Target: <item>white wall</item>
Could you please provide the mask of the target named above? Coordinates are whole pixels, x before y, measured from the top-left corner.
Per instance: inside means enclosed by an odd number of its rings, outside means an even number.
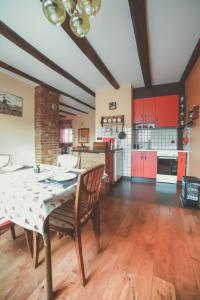
[[[96,121],[96,129],[101,128],[101,117],[103,116],[124,115],[125,119],[125,127],[128,128],[132,127],[131,123],[131,119],[132,115],[131,112],[132,96],[132,92],[133,90],[131,85],[130,84],[128,85],[124,85],[122,86],[118,89],[111,88],[107,89],[100,89],[96,91],[96,113],[95,117]],[[109,103],[111,102],[116,102],[117,106],[117,110],[109,110]]]
[[[0,73],[0,92],[8,92],[8,93],[23,97],[23,117],[18,117],[2,114],[0,114],[0,154],[9,154],[12,156],[12,160],[13,164],[18,164],[29,163],[34,162],[35,158],[34,126],[34,87],[28,85],[23,82],[16,79],[10,76]]]
[[[93,143],[95,140],[95,112],[93,111],[86,114],[82,114],[84,113],[77,114],[77,116],[73,119],[72,123],[73,133],[73,147],[80,146],[80,145],[78,142],[78,129],[81,128],[89,128],[89,143],[84,144],[92,148],[93,147]]]
[[[132,96],[133,88],[129,83],[128,85],[123,85],[117,90],[112,88],[99,90],[96,91],[96,112],[95,116],[96,126],[96,137],[115,137],[118,141],[118,146],[123,149],[123,176],[131,176],[131,159],[132,137],[132,111],[131,107],[132,103]],[[118,134],[115,133],[111,135],[106,129],[101,127],[101,116],[112,116],[114,115],[124,115],[125,121],[124,131],[126,132],[126,137],[123,141],[118,139]],[[109,102],[116,102],[117,106],[117,110],[109,110]]]

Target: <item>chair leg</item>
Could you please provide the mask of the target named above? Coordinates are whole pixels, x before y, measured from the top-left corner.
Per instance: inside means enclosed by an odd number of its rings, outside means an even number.
[[[39,233],[35,232],[33,232],[33,258],[34,268],[37,268],[38,264],[39,255],[40,247],[39,248],[40,244],[40,237]]]
[[[11,225],[10,230],[11,228],[11,234],[14,241],[16,239],[16,235],[14,225]]]
[[[99,253],[100,249],[100,207],[99,203],[95,206],[94,213],[92,217],[92,222],[94,231],[97,244],[98,250]]]
[[[25,229],[24,228],[25,235],[27,246],[28,249],[32,258],[33,258],[33,232],[31,230]]]
[[[79,229],[76,233],[75,237],[75,241],[76,251],[78,261],[79,273],[80,271],[82,285],[85,286],[86,282],[84,266],[83,256],[82,249],[81,235],[81,231]]]

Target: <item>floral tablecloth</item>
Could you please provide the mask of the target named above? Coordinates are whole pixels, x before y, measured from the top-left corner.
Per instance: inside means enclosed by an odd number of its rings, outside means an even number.
[[[50,168],[38,174],[34,173],[32,168],[1,174],[0,175],[0,213],[4,215],[9,220],[23,227],[43,234],[44,222],[46,218],[54,209],[75,196],[76,186],[76,182],[65,189],[62,185],[51,185],[40,181],[52,176],[52,169]]]

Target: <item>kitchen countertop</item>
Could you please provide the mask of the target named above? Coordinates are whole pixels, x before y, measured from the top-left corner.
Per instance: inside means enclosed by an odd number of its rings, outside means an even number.
[[[91,153],[101,153],[114,152],[124,150],[121,148],[115,148],[117,149],[107,150],[101,149],[97,150],[93,150],[92,148],[92,150],[88,149],[74,149],[71,151],[76,152]]]
[[[161,151],[172,152],[173,150],[173,152],[177,151],[178,152],[188,152],[188,150],[181,150],[173,149],[175,150],[169,149],[171,150],[159,149],[154,149],[156,150],[150,149],[132,149],[132,151],[155,151],[153,152],[157,151],[155,152]]]

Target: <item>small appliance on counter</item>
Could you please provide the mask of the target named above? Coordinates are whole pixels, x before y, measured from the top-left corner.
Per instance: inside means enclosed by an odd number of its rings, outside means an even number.
[[[180,197],[181,202],[183,207],[187,206],[191,206],[200,208],[200,179],[196,177],[186,176],[185,175],[182,179],[182,189]]]
[[[106,151],[110,150],[110,142],[94,142],[93,145],[93,150],[96,151],[103,152],[101,151]]]

